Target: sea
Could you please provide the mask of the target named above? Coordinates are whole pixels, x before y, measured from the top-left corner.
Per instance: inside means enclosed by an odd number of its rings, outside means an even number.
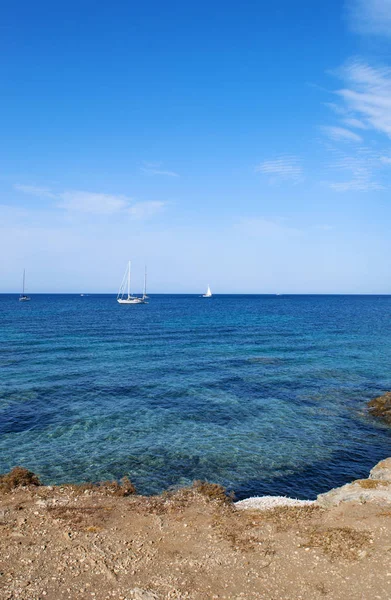
[[[0,474],[19,464],[37,473],[45,484],[95,482],[128,476],[141,494],[153,494],[204,480],[222,484],[239,499],[260,495],[280,495],[312,499],[318,494],[357,478],[367,477],[372,465],[391,454],[391,429],[367,414],[366,401],[391,389],[391,296],[319,295],[216,295],[209,300],[195,295],[152,295],[147,305],[119,305],[114,295],[32,295],[30,302],[20,303],[16,295],[0,295]]]

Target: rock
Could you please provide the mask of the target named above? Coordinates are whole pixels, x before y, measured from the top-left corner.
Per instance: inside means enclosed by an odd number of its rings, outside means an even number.
[[[391,392],[386,392],[386,393],[369,401],[367,405],[370,413],[371,414],[376,417],[378,417],[385,421],[386,423],[391,425]]]
[[[305,500],[300,500],[286,497],[274,496],[263,496],[259,497],[253,497],[243,500],[239,501],[235,503],[236,508],[241,509],[246,509],[269,510],[277,507],[284,506],[306,506],[315,504],[315,501]]]
[[[391,481],[391,457],[381,461],[376,465],[372,469],[370,472],[369,479],[382,480]]]
[[[333,489],[325,493],[318,496],[317,501],[320,506],[326,508],[340,504],[342,502],[350,502],[354,501],[362,503],[371,502],[375,502],[381,504],[391,504],[391,458],[387,458],[376,465],[371,471],[368,479],[357,480],[338,488]]]
[[[132,600],[159,600],[159,596],[156,594],[150,591],[145,590],[138,588],[133,588],[130,592],[130,593]]]

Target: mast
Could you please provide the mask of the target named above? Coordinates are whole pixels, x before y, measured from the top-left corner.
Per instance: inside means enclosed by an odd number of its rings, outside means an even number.
[[[144,288],[143,297],[146,298],[146,290],[147,274],[147,267],[145,266],[144,283]]]
[[[23,275],[23,287],[22,296],[26,295],[25,294],[25,270],[24,268]]]
[[[128,300],[130,297],[130,275],[131,267],[131,263],[129,260],[128,267]]]

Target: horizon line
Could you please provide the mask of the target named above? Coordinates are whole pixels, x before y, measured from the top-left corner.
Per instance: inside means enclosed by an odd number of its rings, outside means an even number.
[[[391,291],[389,292],[229,292],[213,293],[212,297],[217,296],[391,296]],[[29,292],[29,296],[50,295],[92,296],[104,295],[117,297],[118,293],[113,292]],[[203,297],[202,292],[149,292],[148,294],[152,296],[176,296],[190,296]],[[12,295],[21,296],[20,292],[0,292],[0,296]],[[136,296],[138,294],[142,294],[142,292],[135,292]]]

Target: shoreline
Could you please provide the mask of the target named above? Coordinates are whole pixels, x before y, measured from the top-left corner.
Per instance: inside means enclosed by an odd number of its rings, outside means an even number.
[[[19,466],[0,478],[0,597],[6,600],[322,600],[354,600],[361,598],[388,600],[391,596],[391,574],[389,564],[391,545],[391,458],[386,458],[373,467],[366,478],[355,480],[318,496],[315,502],[279,496],[252,497],[237,502],[219,485],[199,481],[190,486],[152,496],[139,496],[130,479],[92,484],[40,485],[37,475]],[[387,399],[374,399],[388,410]]]
[[[304,600],[373,598],[388,600],[391,595],[391,579],[387,549],[391,549],[391,457],[375,465],[367,479],[357,480],[318,496],[317,502],[296,501],[288,498],[264,497],[234,503],[220,485],[196,482],[190,487],[154,496],[138,496],[129,480],[90,485],[41,486],[35,475],[22,468],[0,478],[0,596],[5,599],[42,600],[76,599],[113,600],[248,600]]]

